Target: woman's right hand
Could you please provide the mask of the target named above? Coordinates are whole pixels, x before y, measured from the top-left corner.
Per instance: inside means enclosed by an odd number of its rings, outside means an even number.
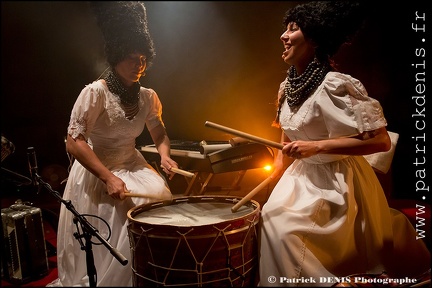
[[[270,176],[271,179],[278,179],[282,174],[284,170],[284,163],[283,159],[280,158],[282,157],[276,157],[276,158],[273,164],[273,171],[271,175]]]
[[[125,193],[129,192],[128,191],[126,185],[122,179],[118,177],[113,174],[106,182],[107,192],[108,195],[114,199],[118,199],[122,200],[126,198]]]
[[[286,169],[294,160],[293,158],[289,157],[284,153],[282,148],[282,150],[279,150],[274,160],[273,167],[273,171],[271,175],[270,176],[271,179],[276,179],[282,176],[283,173]],[[292,141],[282,132],[281,137],[281,143],[285,146]]]

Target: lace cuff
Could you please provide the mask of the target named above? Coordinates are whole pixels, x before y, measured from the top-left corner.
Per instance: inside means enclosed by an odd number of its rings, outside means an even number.
[[[68,129],[68,134],[74,139],[76,139],[81,133],[87,140],[86,133],[86,124],[84,119],[82,118],[78,119],[71,119]]]

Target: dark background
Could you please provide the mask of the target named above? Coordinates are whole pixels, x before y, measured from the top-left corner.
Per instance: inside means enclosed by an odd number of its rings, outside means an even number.
[[[279,141],[280,131],[270,126],[275,114],[274,103],[279,84],[285,77],[286,65],[281,58],[283,48],[279,37],[282,33],[282,19],[285,11],[299,1],[253,1],[249,2],[211,1],[171,2],[151,1],[146,3],[150,31],[154,39],[157,55],[153,65],[141,81],[144,86],[155,89],[164,105],[164,120],[171,139],[196,140],[229,140],[232,136],[204,126],[205,121],[211,121],[274,141]],[[55,189],[62,189],[60,182],[67,177],[68,160],[64,143],[70,112],[76,98],[83,87],[97,78],[107,66],[104,61],[101,35],[91,15],[86,2],[68,1],[64,2],[50,1],[39,2],[1,1],[1,64],[2,68],[1,101],[1,132],[17,149],[2,162],[2,166],[24,176],[29,176],[26,150],[30,146],[35,147],[40,174],[48,179]],[[417,9],[421,14],[426,12],[426,2],[411,1],[403,6],[395,4],[371,8],[370,18],[353,43],[339,52],[336,58],[341,72],[348,73],[362,81],[370,95],[381,102],[388,122],[388,129],[400,134],[392,169],[393,196],[417,199],[422,195],[415,191],[415,145],[411,137],[420,134],[415,129],[412,114],[416,111],[411,97],[414,93],[414,72],[411,65],[424,60],[414,56],[414,49],[426,46],[420,40],[425,34],[410,29]],[[137,141],[137,145],[151,144],[147,131]],[[2,193],[14,192],[15,187],[2,183]]]

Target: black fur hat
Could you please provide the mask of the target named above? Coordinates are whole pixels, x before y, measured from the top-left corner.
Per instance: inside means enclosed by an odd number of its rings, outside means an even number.
[[[147,56],[147,67],[150,66],[155,54],[154,44],[148,29],[147,20],[146,9],[143,3],[139,1],[100,1],[96,2],[90,2],[91,7],[96,17],[98,25],[103,35],[105,43],[105,52],[106,60],[112,68],[131,53],[139,52]]]
[[[310,1],[294,7],[286,12],[283,22],[283,29],[286,29],[287,24],[291,22],[297,23],[306,37],[314,41],[317,46],[316,55],[320,60],[325,60],[334,55],[343,44],[349,43],[356,33],[361,27],[367,17],[367,7],[364,2],[346,1]]]

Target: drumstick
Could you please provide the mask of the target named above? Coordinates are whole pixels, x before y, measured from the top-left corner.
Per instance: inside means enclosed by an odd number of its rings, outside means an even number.
[[[180,169],[173,167],[169,170],[175,173],[183,175],[183,176],[192,177],[194,176],[194,173]]]
[[[192,177],[194,176],[194,173],[180,169],[179,168],[171,167],[170,170],[171,171],[175,173],[183,175],[183,176]],[[162,164],[161,167],[163,168]]]
[[[251,140],[251,141],[266,145],[280,150],[284,147],[281,143],[275,142],[268,140],[240,131],[208,121],[207,122],[206,120],[205,125],[206,126],[220,130],[237,136]]]
[[[133,197],[148,198],[157,199],[161,200],[161,198],[153,195],[147,195],[135,193],[128,192],[123,194],[127,197]]]
[[[231,208],[231,210],[233,213],[237,211],[240,207],[250,200],[251,200],[253,196],[263,189],[264,187],[265,186],[273,180],[271,177],[268,177],[245,196],[237,203]]]

